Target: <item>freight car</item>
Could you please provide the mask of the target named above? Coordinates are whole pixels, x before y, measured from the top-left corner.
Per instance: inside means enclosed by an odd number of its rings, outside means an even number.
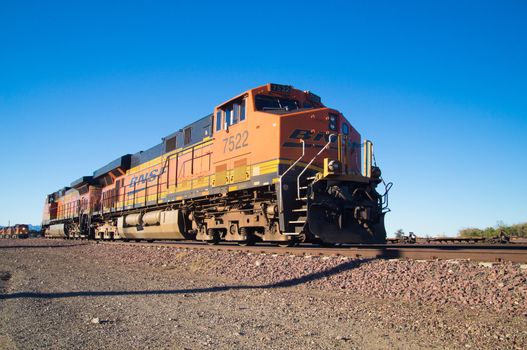
[[[0,238],[27,238],[29,234],[29,226],[25,224],[17,224],[17,225],[6,227],[0,228]]]
[[[334,243],[385,243],[384,217],[387,210],[387,194],[391,184],[386,185],[382,179],[380,169],[372,163],[373,147],[370,141],[362,141],[359,134],[342,113],[323,104],[320,97],[309,91],[302,91],[287,85],[267,84],[247,91],[217,106],[212,113],[163,138],[162,142],[145,151],[124,155],[46,197],[42,225],[46,237],[137,240],[200,240],[214,244],[220,241],[233,241],[243,245],[264,241],[287,245],[303,242]],[[376,189],[380,183],[385,185],[384,194],[379,194]]]

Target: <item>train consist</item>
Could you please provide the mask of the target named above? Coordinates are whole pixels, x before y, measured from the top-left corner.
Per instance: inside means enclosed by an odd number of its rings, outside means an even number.
[[[23,224],[18,224],[13,226],[5,227],[0,228],[0,238],[26,238],[29,236],[30,232],[29,225]]]
[[[373,147],[370,141],[361,141],[361,137],[341,112],[323,105],[319,96],[287,85],[268,84],[247,91],[217,106],[212,113],[163,138],[162,142],[145,151],[124,155],[46,197],[42,225],[46,237],[83,238],[102,240],[197,240],[209,242],[232,241],[247,245],[262,241],[288,245],[304,242],[329,243],[384,243],[387,238],[383,220],[387,210],[387,195],[390,185],[386,186],[382,195],[375,190],[383,182],[380,169],[372,163]]]

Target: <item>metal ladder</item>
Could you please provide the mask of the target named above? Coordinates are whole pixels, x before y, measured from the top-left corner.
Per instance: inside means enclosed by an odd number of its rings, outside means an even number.
[[[288,167],[284,173],[280,175],[278,183],[279,185],[280,200],[279,203],[279,212],[283,214],[283,190],[282,179],[289,171],[293,169],[304,156],[305,154],[305,140],[301,139],[300,141],[302,144],[302,153],[299,158],[298,158]],[[284,232],[284,235],[288,235],[290,236],[297,235],[300,233],[294,232]],[[292,210],[295,211],[296,209]]]

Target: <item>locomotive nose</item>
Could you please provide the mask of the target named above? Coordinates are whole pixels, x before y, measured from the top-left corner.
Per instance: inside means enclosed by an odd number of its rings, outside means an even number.
[[[308,211],[308,220],[310,233],[324,242],[346,243],[384,243],[386,236],[384,224],[384,213],[378,207],[379,195],[364,182],[358,182],[327,180],[320,180],[313,184],[313,190]]]

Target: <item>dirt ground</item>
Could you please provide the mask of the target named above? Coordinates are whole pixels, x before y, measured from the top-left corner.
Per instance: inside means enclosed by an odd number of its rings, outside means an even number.
[[[351,289],[334,283],[344,271],[314,273],[307,268],[292,280],[284,273],[295,260],[289,262],[252,257],[242,260],[207,255],[207,251],[187,252],[162,252],[121,245],[107,245],[76,241],[29,239],[25,240],[0,240],[0,349],[416,349],[527,349],[527,316],[519,308],[513,309],[448,302],[447,297],[439,297],[429,302],[393,296],[380,297],[378,292],[367,288]],[[221,264],[229,264],[231,271],[241,271],[247,277],[218,273]],[[412,264],[401,266],[405,262],[394,262],[399,270],[411,273]],[[407,286],[416,296],[421,286],[418,281]],[[377,265],[362,267],[358,262],[353,269],[375,269]],[[236,268],[235,264],[251,264],[251,269]],[[488,273],[474,268],[473,277]],[[519,271],[513,281],[525,281]],[[505,280],[509,272],[494,274]],[[450,277],[457,273],[455,269],[444,273]],[[153,264],[160,256],[168,261]],[[514,287],[515,292],[524,290],[521,285]],[[380,279],[385,277],[372,274],[372,278]],[[506,294],[499,302],[508,302]],[[506,284],[494,279],[493,284]],[[327,287],[320,287],[327,280]]]

